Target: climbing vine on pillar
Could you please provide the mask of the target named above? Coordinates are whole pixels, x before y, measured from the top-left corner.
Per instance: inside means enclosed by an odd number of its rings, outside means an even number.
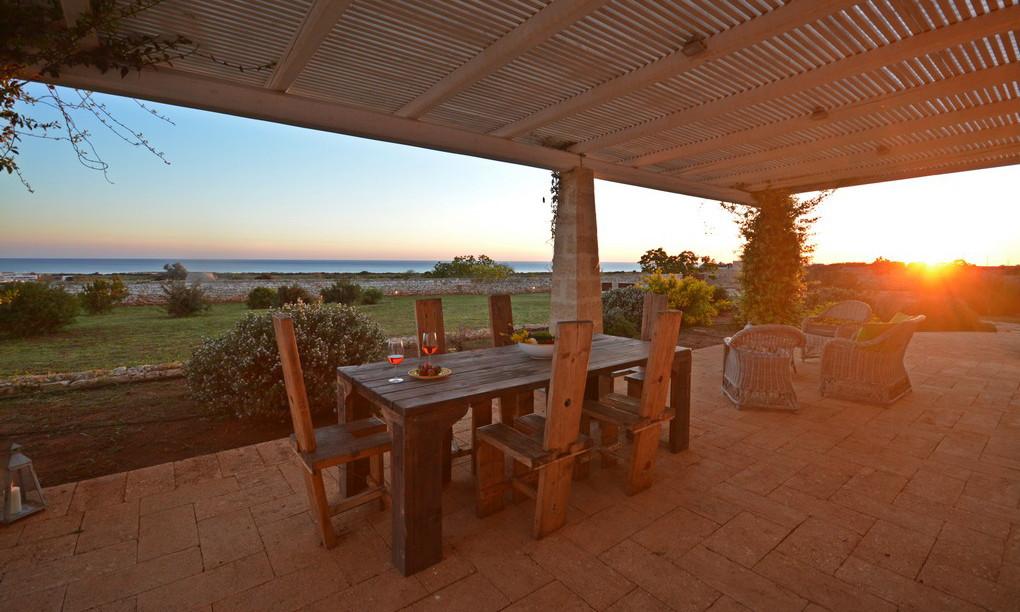
[[[556,227],[558,215],[558,207],[560,200],[560,184],[561,176],[559,171],[553,171],[551,174],[551,180],[549,202],[551,211],[550,230],[550,241],[554,241],[556,234]],[[546,198],[543,197],[543,202],[546,202]]]
[[[723,208],[735,215],[740,234],[744,241],[741,249],[742,269],[740,280],[742,291],[740,302],[743,319],[754,324],[798,324],[803,314],[803,302],[805,290],[805,272],[813,247],[810,243],[811,227],[817,219],[813,214],[818,206],[831,192],[827,191],[808,199],[800,199],[784,192],[768,191],[755,194],[757,206],[750,206],[722,203]]]

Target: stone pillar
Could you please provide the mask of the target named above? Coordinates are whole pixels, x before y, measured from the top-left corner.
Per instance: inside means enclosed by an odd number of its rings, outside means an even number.
[[[575,320],[590,320],[594,322],[596,334],[602,332],[601,276],[599,261],[593,171],[582,166],[561,174],[560,191],[554,246],[551,300],[551,326],[555,327],[556,321]]]

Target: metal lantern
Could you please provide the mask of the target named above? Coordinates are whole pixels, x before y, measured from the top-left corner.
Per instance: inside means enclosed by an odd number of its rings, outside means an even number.
[[[21,445],[12,442],[5,448],[0,449],[0,485],[2,485],[2,504],[0,518],[4,525],[44,509],[47,503],[30,459],[21,452]]]

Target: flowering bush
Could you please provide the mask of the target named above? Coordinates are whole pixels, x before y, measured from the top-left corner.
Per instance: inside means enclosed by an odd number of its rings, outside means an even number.
[[[644,291],[636,287],[610,289],[602,294],[603,316],[603,326],[605,334],[635,338],[639,336],[643,310]]]
[[[714,319],[719,313],[718,304],[713,301],[715,290],[713,286],[709,283],[691,276],[683,277],[657,272],[644,276],[639,285],[642,289],[653,293],[666,295],[670,308],[682,310],[685,324],[694,326],[703,325],[712,325]]]
[[[276,311],[250,312],[228,332],[219,338],[205,338],[186,366],[187,382],[193,397],[216,410],[232,412],[238,416],[261,416],[278,415],[288,409],[282,371],[272,323],[272,312],[284,311],[292,314],[310,404],[313,410],[330,410],[336,403],[336,367],[382,359],[385,338],[378,324],[352,307],[339,304],[315,304],[286,305]]]

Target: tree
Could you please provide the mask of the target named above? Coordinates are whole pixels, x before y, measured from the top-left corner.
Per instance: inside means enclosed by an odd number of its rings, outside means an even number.
[[[90,0],[87,9],[72,23],[67,23],[60,0],[0,0],[0,169],[17,176],[27,190],[33,191],[18,162],[19,144],[25,137],[67,142],[82,165],[106,174],[109,166],[94,147],[88,130],[80,126],[82,118],[97,121],[129,145],[143,148],[168,163],[163,154],[139,131],[126,125],[89,91],[60,89],[52,85],[41,85],[43,94],[33,93],[27,85],[31,81],[41,82],[57,78],[63,70],[77,66],[93,67],[104,73],[113,70],[124,76],[134,71],[190,56],[197,56],[242,70],[262,70],[273,65],[246,67],[229,64],[204,51],[185,37],[139,34],[120,27],[122,21],[159,4],[163,0]],[[162,120],[170,121],[150,107],[136,101],[143,109]]]
[[[642,272],[646,273],[661,272],[665,274],[678,274],[684,276],[694,276],[701,279],[707,275],[711,277],[718,268],[718,263],[708,256],[699,256],[688,250],[683,251],[676,255],[669,255],[662,247],[646,251],[639,260]]]
[[[801,319],[805,289],[805,272],[813,247],[809,244],[810,230],[816,218],[811,215],[817,207],[832,191],[826,191],[810,199],[800,200],[784,192],[769,191],[756,194],[757,207],[722,203],[723,208],[735,215],[740,235],[745,240],[741,249],[742,269],[740,279],[742,290],[740,304],[744,320],[756,324],[796,324]]]
[[[513,268],[507,265],[498,263],[483,254],[476,257],[473,255],[455,256],[451,262],[437,262],[432,271],[426,272],[427,276],[443,278],[470,278],[478,280],[500,280],[506,278],[515,272]]]
[[[167,280],[186,280],[188,275],[188,270],[180,261],[172,263],[168,263],[163,266],[164,271],[163,278]]]

